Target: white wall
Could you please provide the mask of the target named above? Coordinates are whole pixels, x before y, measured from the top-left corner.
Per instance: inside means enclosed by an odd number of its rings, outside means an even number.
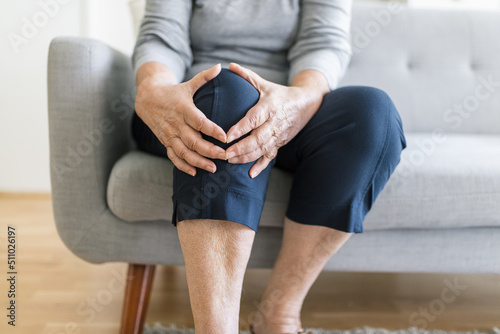
[[[80,23],[79,2],[74,0],[53,2],[48,11],[52,16],[47,15],[37,0],[26,0],[20,1],[0,0],[0,19],[2,23],[0,33],[0,48],[1,52],[0,71],[2,78],[0,82],[0,151],[0,191],[25,191],[42,192],[49,191],[49,160],[46,85],[46,70],[48,46],[51,39],[58,35],[79,35],[81,30]],[[23,38],[22,44],[11,44],[9,38]],[[37,30],[29,29],[34,20],[39,26]],[[52,1],[43,0],[44,4]]]
[[[464,9],[483,10],[487,10],[491,9],[496,10],[500,9],[500,0],[408,0],[408,5],[416,7],[434,8],[451,9],[457,9],[459,10]]]
[[[130,53],[133,46],[132,30],[126,0],[26,0],[20,1],[0,0],[0,71],[1,75],[0,92],[0,192],[50,192],[46,76],[47,54],[50,41],[57,36],[66,35],[94,37],[105,41],[123,52]],[[24,38],[19,45],[13,46],[8,36]],[[27,28],[34,19],[39,26],[36,32]],[[51,4],[44,11],[43,4]]]
[[[83,18],[83,34],[88,37],[95,38],[104,41],[109,45],[126,54],[131,55],[134,44],[134,34],[131,16],[128,4],[129,0],[86,0]]]

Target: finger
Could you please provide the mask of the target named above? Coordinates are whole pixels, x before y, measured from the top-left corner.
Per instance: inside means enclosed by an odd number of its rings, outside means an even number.
[[[226,158],[229,159],[233,157],[240,156],[251,152],[270,140],[273,136],[273,131],[270,122],[263,123],[263,125],[252,131],[252,133],[247,137],[229,147],[226,151]]]
[[[187,83],[191,89],[192,95],[194,95],[196,91],[200,88],[205,84],[215,78],[221,71],[221,64],[219,63],[211,68],[203,71],[199,73],[190,80]]]
[[[184,113],[184,121],[190,126],[194,129],[205,134],[214,138],[222,142],[226,142],[226,135],[223,129],[212,121],[210,120],[197,108],[193,104],[191,108]]]
[[[249,82],[260,92],[261,92],[262,82],[263,84],[263,79],[257,74],[251,70],[244,67],[236,63],[230,63],[229,68],[231,71],[239,75]]]
[[[184,172],[194,177],[196,174],[196,168],[195,168],[187,163],[186,161],[179,158],[171,147],[167,147],[167,155],[168,157],[172,162],[175,166],[175,167]]]
[[[189,149],[198,153],[203,156],[214,159],[218,159],[225,160],[225,150],[218,146],[206,140],[202,137],[201,133],[186,125],[181,132],[181,138],[183,142]]]
[[[203,157],[199,154],[188,149],[184,144],[180,138],[174,138],[171,142],[172,147],[175,153],[179,158],[184,160],[190,165],[207,171],[213,173],[216,171],[216,165],[210,160]]]
[[[227,143],[229,143],[262,125],[269,117],[269,113],[265,107],[261,103],[257,103],[256,105],[249,110],[243,118],[230,128],[227,134]]]
[[[263,151],[261,147],[260,147],[255,150],[249,153],[235,157],[228,159],[228,162],[234,164],[242,164],[254,161],[263,156]]]
[[[191,118],[193,128],[219,140],[222,142],[226,142],[226,133],[221,128],[211,121],[207,119],[205,115],[193,105],[193,109],[191,112],[191,116],[195,118]],[[203,71],[199,73],[190,80],[187,83],[191,91],[191,95],[194,95],[196,91],[200,88],[205,84],[216,77],[221,71],[221,64],[219,63],[211,68]]]
[[[257,161],[251,168],[249,171],[249,175],[251,178],[255,178],[257,176],[267,167],[270,162],[275,156],[277,152],[276,153],[272,153],[268,152],[260,158]]]
[[[274,137],[271,140],[264,144],[259,147],[253,151],[249,153],[234,157],[228,160],[229,163],[238,164],[242,164],[250,162],[255,161],[267,153],[271,151],[276,144],[276,140],[273,139]]]

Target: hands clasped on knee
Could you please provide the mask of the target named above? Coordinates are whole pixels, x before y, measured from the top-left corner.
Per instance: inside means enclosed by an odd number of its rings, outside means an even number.
[[[220,64],[201,72],[190,80],[182,83],[174,83],[170,72],[157,71],[143,80],[139,80],[136,104],[137,113],[167,149],[168,157],[178,169],[193,176],[197,175],[195,167],[214,173],[217,165],[210,159],[224,159],[231,163],[240,164],[256,161],[249,172],[250,177],[255,177],[267,167],[277,154],[278,148],[290,141],[307,123],[320,105],[325,91],[298,78],[296,86],[283,86],[263,79],[254,72],[231,62],[229,69],[249,82],[260,94],[259,101],[246,114],[243,118],[231,127],[227,133],[194,105],[193,96],[201,87],[222,73]],[[212,137],[223,143],[230,143],[249,133],[249,135],[225,150],[217,145],[204,139],[202,134]]]

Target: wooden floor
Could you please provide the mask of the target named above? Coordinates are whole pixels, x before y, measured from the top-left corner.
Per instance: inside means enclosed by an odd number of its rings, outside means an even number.
[[[0,277],[7,277],[6,242],[7,224],[17,227],[18,245],[17,325],[14,329],[6,324],[7,282],[4,278],[0,280],[1,320],[0,333],[40,333],[44,334],[81,333],[117,333],[123,295],[125,264],[92,265],[81,260],[68,251],[58,237],[53,220],[50,197],[46,195],[0,194],[0,260],[2,272]],[[500,327],[500,275],[385,274],[324,272],[312,289],[304,307],[302,319],[304,326],[345,329],[365,326],[382,327],[393,329],[407,328],[417,324],[428,329],[463,330],[489,330],[493,327]],[[179,327],[193,327],[184,269],[180,267],[158,267],[147,319],[148,324],[159,322],[165,325],[175,324]],[[250,313],[256,311],[255,304],[264,288],[270,274],[270,270],[248,270],[244,285],[241,315],[241,328],[246,329]],[[468,287],[452,302],[444,303],[441,296],[447,279],[452,282],[457,279],[459,284]],[[427,309],[429,320],[424,315]]]

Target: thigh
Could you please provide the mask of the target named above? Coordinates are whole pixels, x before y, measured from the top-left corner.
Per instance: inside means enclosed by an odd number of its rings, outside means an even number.
[[[287,215],[290,219],[301,222],[332,227],[337,226],[339,230],[361,232],[363,218],[399,161],[400,154],[406,145],[400,117],[390,98],[383,91],[370,87],[345,87],[333,91],[326,95],[320,108],[311,120],[295,138],[278,151],[276,166],[295,172]]]

